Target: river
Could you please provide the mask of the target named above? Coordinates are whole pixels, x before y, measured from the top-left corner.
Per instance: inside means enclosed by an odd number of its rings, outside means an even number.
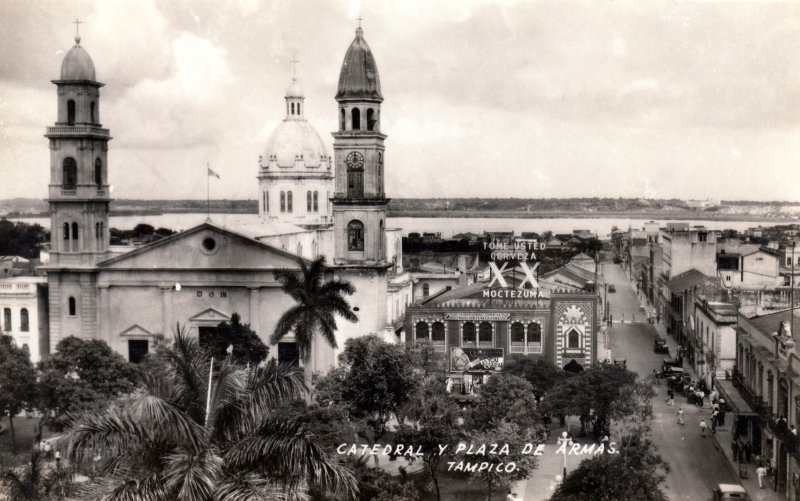
[[[404,236],[411,232],[441,232],[443,238],[449,238],[455,234],[468,232],[479,233],[486,231],[513,231],[518,235],[522,232],[536,232],[571,233],[575,230],[588,230],[603,238],[608,237],[614,225],[623,230],[630,228],[642,228],[644,223],[650,220],[626,217],[610,218],[495,218],[491,217],[477,218],[445,217],[389,217],[387,221],[387,228],[402,228]],[[131,229],[140,223],[177,230],[184,230],[203,223],[208,216],[203,213],[169,213],[171,214],[128,216],[111,216],[110,226],[119,229]],[[730,229],[742,231],[749,227],[770,226],[777,224],[788,224],[769,220],[753,221],[684,220],[693,225],[701,225],[715,230]],[[259,217],[255,214],[219,214],[211,213],[211,220],[220,225],[256,224]],[[39,224],[49,230],[50,218],[16,218],[13,220]],[[666,220],[657,220],[663,225]]]

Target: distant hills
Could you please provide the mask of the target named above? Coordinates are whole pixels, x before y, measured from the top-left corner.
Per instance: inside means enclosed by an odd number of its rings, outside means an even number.
[[[603,217],[628,216],[640,218],[684,219],[764,219],[791,220],[800,218],[800,202],[778,201],[771,202],[753,201],[726,201],[626,198],[553,198],[539,199],[505,198],[393,198],[389,204],[389,215],[397,217],[488,217]],[[113,215],[177,213],[201,213],[207,210],[207,200],[163,200],[117,199],[111,205]],[[48,205],[44,200],[24,198],[0,200],[0,216],[13,217],[31,217],[48,215]],[[240,200],[216,199],[209,202],[211,213],[258,213],[258,200]]]

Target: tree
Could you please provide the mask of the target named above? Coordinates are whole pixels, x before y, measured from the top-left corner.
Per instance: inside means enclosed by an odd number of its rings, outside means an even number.
[[[471,414],[472,425],[479,430],[483,431],[495,427],[502,421],[512,422],[522,429],[530,430],[540,423],[537,407],[532,385],[522,378],[509,374],[500,374],[491,376],[488,381],[480,390],[480,396]]]
[[[21,222],[12,222],[4,218],[0,220],[0,255],[11,256],[19,256],[27,258],[39,258],[39,246],[47,240],[47,232],[43,227],[37,224],[29,224]]]
[[[482,463],[488,463],[490,467],[478,472],[468,473],[470,481],[482,484],[486,490],[486,501],[491,501],[493,492],[529,477],[537,465],[536,457],[531,453],[524,453],[524,444],[535,442],[531,434],[512,423],[501,422],[497,427],[471,435],[470,443],[479,453],[467,454],[468,449],[459,453],[449,464],[451,471],[465,471],[464,467],[468,465],[478,465]],[[490,444],[508,445],[508,452],[503,452],[499,449],[493,453]],[[506,467],[515,462],[515,468],[511,471],[507,471]],[[485,444],[485,451],[481,453],[478,448]]]
[[[505,364],[502,370],[503,373],[510,374],[521,377],[528,381],[533,387],[533,393],[540,399],[548,392],[558,383],[570,377],[574,376],[574,373],[561,369],[544,359],[532,360],[528,358],[521,359],[512,359]]]
[[[4,487],[11,501],[40,501],[62,499],[66,496],[72,494],[74,471],[70,466],[65,466],[61,464],[53,465],[47,465],[37,445],[33,445],[29,464],[16,468],[0,468],[0,486]]]
[[[102,450],[109,459],[102,471],[117,481],[104,500],[167,499],[191,501],[209,499],[228,501],[244,499],[293,499],[305,497],[309,488],[314,487],[338,500],[354,499],[357,489],[353,474],[326,454],[312,432],[296,422],[270,412],[276,407],[300,396],[305,389],[299,369],[272,361],[258,367],[247,368],[227,358],[211,368],[208,353],[178,327],[172,347],[161,350],[141,376],[142,386],[126,405],[112,407],[102,412],[83,412],[66,416],[64,441],[70,461],[79,461],[94,450]],[[209,388],[209,372],[214,378]]]
[[[39,363],[38,402],[37,407],[47,416],[52,413],[56,416],[75,411],[101,408],[107,405],[110,400],[132,391],[138,379],[138,370],[136,366],[128,362],[101,340],[85,340],[71,336],[61,340],[56,347],[56,351],[46,360]],[[49,421],[43,418],[41,425],[48,424],[57,428],[59,420]]]
[[[355,417],[364,421],[371,433],[371,437],[367,437],[371,443],[376,443],[384,435],[388,421],[408,399],[411,394],[416,390],[419,380],[408,354],[401,346],[384,342],[374,335],[347,340],[344,351],[339,358],[340,362],[346,369],[341,392],[341,398],[348,406]]]
[[[613,454],[603,453],[583,461],[576,469],[569,473],[550,499],[554,501],[613,501],[633,499],[644,501],[664,501],[668,499],[661,487],[669,470],[669,466],[660,455],[655,452],[655,448],[650,440],[643,440],[638,443],[632,443]]]
[[[30,356],[26,348],[18,348],[12,336],[0,334],[0,412],[2,416],[8,418],[12,442],[13,453],[17,454],[17,446],[13,418],[23,410],[31,408],[36,387],[36,376],[34,368],[30,360]]]
[[[399,481],[394,477],[387,473],[377,468],[369,468],[362,465],[356,472],[358,478],[359,490],[358,501],[419,501],[419,494],[411,482],[405,482]]]
[[[221,322],[212,336],[204,340],[202,334],[200,341],[210,352],[218,362],[228,355],[227,351],[229,346],[233,346],[232,356],[239,362],[257,365],[267,358],[268,348],[251,328],[249,324],[242,324],[240,315],[234,312],[231,316],[230,322]]]
[[[310,385],[312,376],[310,366],[311,348],[315,335],[319,335],[333,348],[338,348],[335,336],[337,315],[355,323],[358,319],[343,296],[354,294],[355,290],[351,284],[345,281],[336,280],[324,281],[325,267],[325,260],[324,256],[307,265],[304,259],[299,261],[301,270],[278,270],[275,277],[282,285],[283,291],[292,297],[297,304],[285,312],[280,318],[270,339],[270,344],[276,344],[288,334],[293,333],[298,350],[306,368],[305,373],[306,385]]]

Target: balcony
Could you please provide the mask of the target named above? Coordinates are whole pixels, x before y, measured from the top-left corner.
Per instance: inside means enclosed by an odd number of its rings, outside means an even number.
[[[64,198],[85,199],[106,199],[109,195],[108,186],[99,187],[95,184],[79,185],[70,188],[66,188],[58,184],[51,184],[49,187],[49,199],[60,199]]]
[[[76,125],[72,126],[66,125],[55,125],[57,126],[47,127],[45,137],[59,137],[90,136],[94,136],[102,138],[109,138],[109,129],[104,128],[92,125]]]

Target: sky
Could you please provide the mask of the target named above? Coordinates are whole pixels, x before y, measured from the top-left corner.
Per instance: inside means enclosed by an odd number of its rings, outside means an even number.
[[[732,200],[800,200],[800,2],[683,1],[363,0],[114,0],[88,1],[1,0],[0,15],[0,198],[46,197],[50,160],[45,128],[55,122],[57,80],[62,59],[73,44],[77,17],[83,46],[93,58],[101,88],[100,122],[111,130],[109,176],[115,198],[206,198],[206,163],[221,176],[211,180],[211,198],[256,199],[257,161],[271,132],[285,116],[284,94],[292,76],[292,56],[300,60],[295,71],[305,93],[305,116],[325,140],[330,154],[337,109],[334,98],[342,61],[361,16],[364,35],[376,59],[384,98],[381,129],[386,138],[386,192],[389,197],[636,197]]]

